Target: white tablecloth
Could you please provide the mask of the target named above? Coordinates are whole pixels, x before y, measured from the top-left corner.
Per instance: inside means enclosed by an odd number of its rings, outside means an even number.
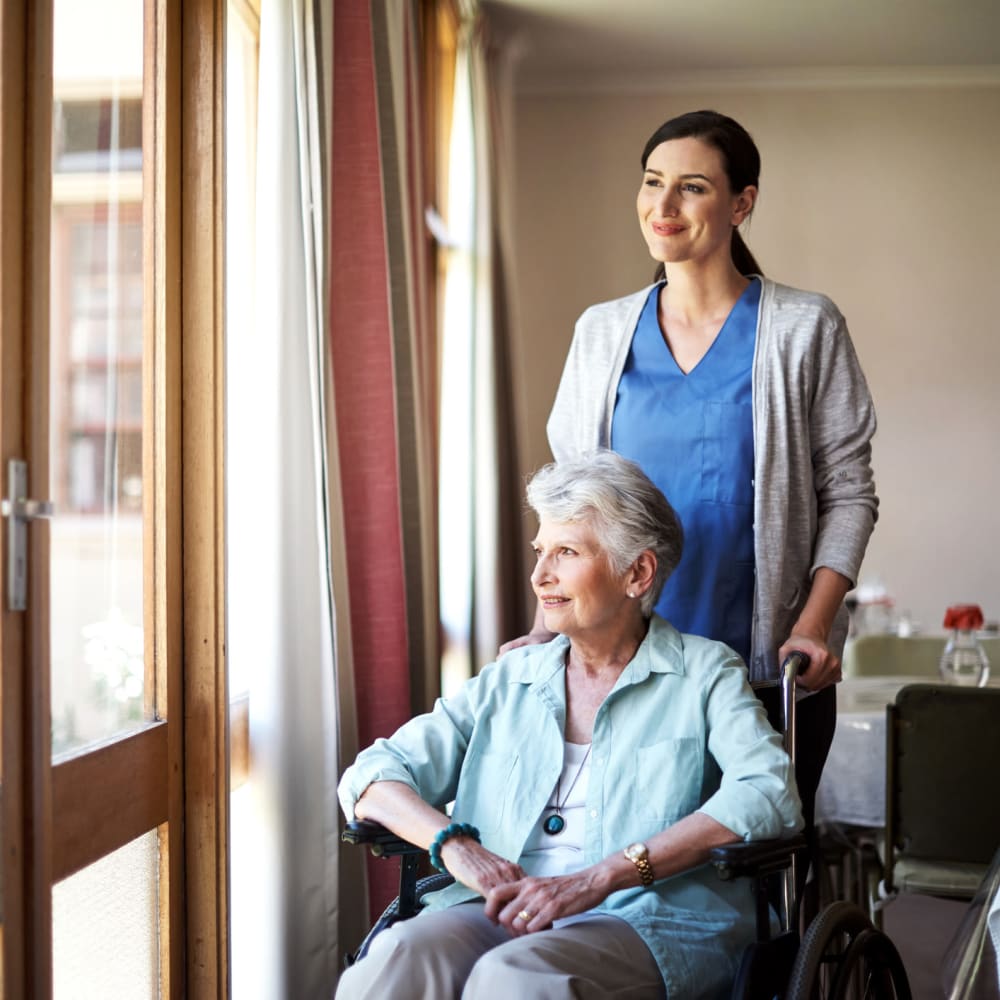
[[[815,820],[819,823],[834,823],[879,828],[885,823],[885,776],[886,706],[894,701],[899,690],[906,685],[936,683],[935,678],[894,675],[847,678],[837,686],[838,713],[836,731],[817,792]],[[1000,669],[992,674],[989,687],[1000,686]]]
[[[817,792],[816,821],[870,827],[884,826],[885,800],[885,758],[886,706],[894,700],[897,692],[908,683],[928,683],[928,678],[901,676],[848,678],[837,687],[838,711],[836,732]]]

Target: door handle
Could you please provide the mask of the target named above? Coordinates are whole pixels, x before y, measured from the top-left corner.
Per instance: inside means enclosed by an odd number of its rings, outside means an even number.
[[[5,498],[0,503],[0,514],[24,520],[47,519],[54,516],[54,506],[51,502],[31,500],[25,498],[9,499]]]
[[[8,552],[7,597],[8,609],[12,611],[25,611],[27,604],[27,526],[30,521],[51,518],[56,513],[52,502],[29,499],[26,495],[28,490],[27,462],[19,459],[11,459],[8,464],[8,486],[7,497],[0,501],[0,516],[8,517]]]

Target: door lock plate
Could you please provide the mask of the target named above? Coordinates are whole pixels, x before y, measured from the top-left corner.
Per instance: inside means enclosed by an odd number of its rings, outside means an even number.
[[[51,518],[55,512],[51,502],[31,500],[27,497],[28,487],[28,471],[26,461],[12,458],[8,464],[7,495],[0,503],[0,515],[8,519],[8,548],[7,599],[8,609],[12,611],[25,611],[27,606],[27,526],[31,520]]]

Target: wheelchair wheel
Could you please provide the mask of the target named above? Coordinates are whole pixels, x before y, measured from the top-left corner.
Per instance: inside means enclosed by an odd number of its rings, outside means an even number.
[[[874,998],[881,1000],[910,1000],[910,991],[901,960],[893,944],[887,936],[873,927],[860,933],[850,944],[845,952],[833,987],[832,1000],[848,1000],[853,997]]]
[[[349,966],[365,957],[375,937],[398,920],[399,899],[397,896],[386,908],[367,934],[356,952],[347,955],[345,964]],[[429,875],[416,881],[416,896],[418,903],[422,896],[443,889],[455,882],[452,875],[442,873]]]
[[[820,913],[807,930],[791,973],[786,1000],[847,1000],[852,997],[867,1000],[912,1000],[903,964],[889,937],[874,928],[864,911],[853,903],[838,902],[830,905]]]

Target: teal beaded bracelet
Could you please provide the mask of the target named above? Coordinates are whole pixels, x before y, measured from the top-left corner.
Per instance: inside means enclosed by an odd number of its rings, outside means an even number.
[[[473,838],[477,843],[481,843],[480,830],[468,823],[452,823],[437,833],[429,847],[429,854],[432,865],[441,873],[449,874],[443,862],[441,855],[441,850],[443,846],[449,839],[460,836],[467,836]]]

